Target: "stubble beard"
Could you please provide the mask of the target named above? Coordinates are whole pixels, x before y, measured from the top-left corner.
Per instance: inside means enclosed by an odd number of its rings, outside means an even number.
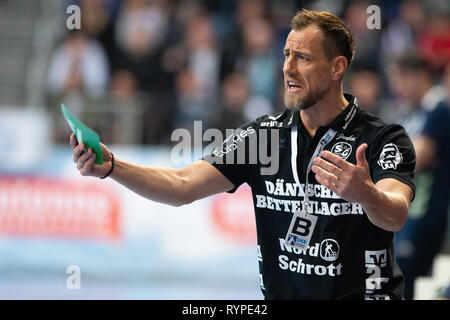
[[[328,86],[327,88],[320,88],[314,91],[309,91],[304,95],[299,95],[301,96],[289,94],[286,87],[284,94],[284,103],[287,108],[294,111],[306,110],[314,105],[319,101],[326,95],[329,90]]]

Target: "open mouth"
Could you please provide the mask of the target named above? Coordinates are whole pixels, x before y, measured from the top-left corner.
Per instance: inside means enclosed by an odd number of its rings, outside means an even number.
[[[300,83],[292,80],[285,81],[287,86],[288,92],[292,93],[300,91],[303,88]]]

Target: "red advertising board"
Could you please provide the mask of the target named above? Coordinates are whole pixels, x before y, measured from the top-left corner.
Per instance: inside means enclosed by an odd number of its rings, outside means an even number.
[[[89,180],[69,180],[34,177],[18,177],[0,177],[0,234],[24,236],[51,236],[118,239],[120,233],[120,197],[108,184]]]

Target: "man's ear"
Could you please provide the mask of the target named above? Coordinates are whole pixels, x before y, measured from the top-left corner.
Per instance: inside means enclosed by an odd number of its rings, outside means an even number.
[[[332,64],[332,80],[336,81],[338,80],[342,80],[344,74],[348,67],[348,63],[347,59],[343,56],[338,56],[333,59]]]

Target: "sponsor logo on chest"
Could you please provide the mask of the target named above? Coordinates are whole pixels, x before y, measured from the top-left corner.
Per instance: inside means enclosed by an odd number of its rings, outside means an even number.
[[[349,143],[345,142],[338,142],[332,147],[331,152],[337,155],[343,159],[346,160],[350,155],[352,151],[352,147]]]
[[[338,243],[336,240],[328,238],[316,243],[301,250],[297,248],[286,245],[285,240],[280,238],[279,241],[281,252],[286,253],[278,255],[278,265],[280,269],[298,274],[335,277],[342,275],[342,263],[332,263],[337,260],[339,256],[340,248]],[[292,257],[292,254],[309,257],[318,258],[320,257],[326,264],[316,264],[306,263],[303,258]]]
[[[363,215],[364,213],[361,205],[357,203],[346,202],[339,196],[321,184],[309,184],[306,191],[310,199],[310,206],[306,207],[303,201],[305,194],[305,184],[285,183],[283,179],[277,179],[275,183],[271,181],[264,181],[265,187],[264,194],[255,194],[254,202],[256,208],[266,209],[278,212],[294,213],[297,211],[305,209],[309,214],[313,214],[329,216],[354,215]]]

